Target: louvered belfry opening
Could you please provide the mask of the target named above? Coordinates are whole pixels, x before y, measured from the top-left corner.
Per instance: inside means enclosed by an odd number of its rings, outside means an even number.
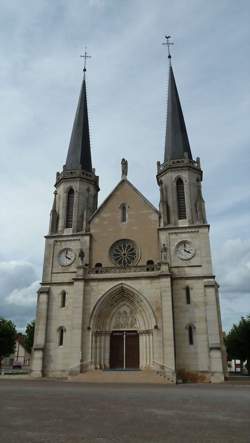
[[[68,193],[67,199],[67,203],[66,220],[66,228],[70,228],[72,227],[73,219],[74,198],[74,190],[71,188]]]
[[[182,179],[180,178],[179,177],[176,183],[177,197],[178,215],[178,219],[186,219],[186,212],[185,195],[184,184]]]

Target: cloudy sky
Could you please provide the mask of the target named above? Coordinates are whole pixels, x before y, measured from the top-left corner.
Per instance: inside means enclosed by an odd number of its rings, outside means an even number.
[[[52,2],[48,0],[0,0],[0,144],[1,148],[0,171],[1,190],[0,315],[13,320],[20,330],[35,316],[36,291],[41,277],[44,242],[43,237],[47,232],[56,171],[61,170],[65,160],[82,77],[82,61],[80,57],[86,44],[92,57],[88,64],[87,81],[93,163],[100,178],[100,202],[110,192],[120,178],[120,161],[123,156],[129,160],[129,179],[157,206],[159,197],[155,177],[157,160],[163,160],[167,86],[167,50],[161,43],[166,32],[174,37],[173,65],[194,158],[200,155],[204,172],[203,190],[206,201],[208,219],[211,225],[211,239],[215,274],[220,285],[223,327],[227,330],[244,315],[250,313],[250,173],[249,119],[250,115],[250,61],[249,52],[250,30],[250,4],[248,0],[222,0],[208,2],[204,0],[56,0]]]

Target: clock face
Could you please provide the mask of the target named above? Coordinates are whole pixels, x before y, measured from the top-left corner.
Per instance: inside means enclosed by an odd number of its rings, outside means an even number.
[[[187,240],[182,240],[184,241],[179,242],[176,247],[176,256],[182,260],[187,260],[192,258],[195,254],[195,249],[191,242]]]
[[[58,261],[61,266],[68,266],[72,264],[75,259],[75,253],[72,249],[68,248],[63,248],[59,253],[58,257]]]

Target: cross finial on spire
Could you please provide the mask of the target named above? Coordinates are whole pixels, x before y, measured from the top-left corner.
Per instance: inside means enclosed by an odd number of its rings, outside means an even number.
[[[170,62],[171,65],[171,57],[170,46],[175,44],[172,42],[170,42],[171,36],[169,35],[165,35],[166,42],[162,43],[162,44],[167,46],[168,48],[168,58]]]
[[[87,58],[91,58],[92,57],[87,54],[87,49],[85,46],[85,50],[84,55],[80,55],[80,57],[84,58],[84,66],[83,71],[85,75],[86,69]]]

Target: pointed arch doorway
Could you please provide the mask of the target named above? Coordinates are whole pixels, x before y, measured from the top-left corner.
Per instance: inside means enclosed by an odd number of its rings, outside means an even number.
[[[91,350],[91,358],[93,367],[97,369],[142,369],[148,367],[152,367],[153,357],[153,331],[156,320],[151,306],[145,297],[129,286],[123,283],[116,286],[111,289],[99,299],[92,312],[90,320],[90,326],[92,331]]]
[[[112,331],[110,337],[110,369],[139,369],[139,335],[138,331],[131,331]]]

